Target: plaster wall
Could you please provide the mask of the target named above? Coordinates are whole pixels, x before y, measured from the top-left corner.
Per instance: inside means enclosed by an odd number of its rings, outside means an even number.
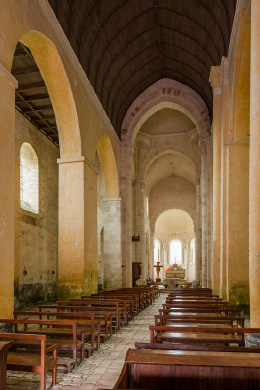
[[[17,248],[16,252],[15,289],[15,298],[17,304],[28,304],[29,302],[48,301],[56,298],[56,294],[58,245],[58,170],[57,159],[59,156],[59,149],[37,130],[26,118],[16,111],[15,120],[15,127],[16,189],[16,208],[19,210],[17,214],[17,238],[16,242]],[[39,169],[39,213],[37,214],[25,210],[20,207],[20,151],[21,147],[24,142],[29,143],[34,149],[38,157]]]

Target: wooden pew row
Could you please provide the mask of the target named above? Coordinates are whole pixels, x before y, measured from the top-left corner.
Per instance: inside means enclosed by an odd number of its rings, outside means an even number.
[[[232,343],[236,344],[240,346],[245,346],[245,333],[260,333],[260,329],[256,328],[247,328],[223,327],[225,328],[217,327],[190,327],[180,326],[176,327],[166,326],[149,326],[150,336],[150,342],[152,343],[156,342],[161,343],[166,342],[185,343],[189,342],[204,343],[215,343],[222,344],[226,345]]]
[[[82,306],[85,305],[91,307],[105,307],[112,313],[112,317],[114,320],[114,326],[116,326],[116,330],[120,329],[121,325],[124,326],[129,322],[131,309],[130,308],[130,300],[126,299],[125,300],[121,299],[116,299],[108,298],[104,299],[101,297],[97,297],[95,300],[91,297],[84,297],[80,298],[75,298],[68,301],[57,301],[56,304],[59,305],[78,305]]]
[[[184,295],[174,296],[168,295],[166,298],[166,300],[174,302],[198,302],[221,302],[222,300],[222,298],[218,298],[207,296],[198,297],[196,296],[182,296]]]
[[[145,350],[139,349],[133,350],[129,349],[127,353],[124,366],[118,380],[113,389],[148,389],[153,390],[157,389],[170,390],[174,389],[191,390],[259,390],[260,367],[259,352],[232,351],[220,352],[222,351],[211,351],[199,350],[195,351],[187,350],[178,351],[158,350]]]
[[[220,326],[224,325],[232,327],[244,327],[245,319],[244,317],[217,316],[201,316],[195,317],[197,316],[181,315],[159,315],[154,315],[155,321],[155,326],[159,326],[172,325],[176,326],[182,324],[193,324],[189,326],[197,326],[207,324],[213,326]]]
[[[94,353],[95,342],[96,340],[96,348],[99,349],[100,345],[100,325],[99,321],[95,321],[93,313],[78,313],[50,312],[24,311],[17,311],[13,313],[14,315],[14,319],[25,319],[20,317],[26,316],[27,320],[29,316],[29,318],[35,317],[40,320],[48,320],[52,319],[59,320],[75,320],[78,322],[78,326],[84,329],[85,336],[85,340],[89,340],[91,343],[91,352]],[[68,329],[58,328],[46,328],[38,327],[40,328],[35,328],[33,333],[43,334],[56,337],[60,334],[60,337],[64,335],[65,337],[68,333]]]
[[[169,350],[176,351],[174,350],[187,351],[207,351],[230,352],[235,352],[256,353],[260,353],[260,347],[243,347],[233,346],[213,345],[209,345],[189,344],[185,344],[163,343],[164,344],[156,343],[147,343],[135,342],[135,349],[144,349],[151,350],[149,349],[162,350]]]
[[[191,300],[193,301],[185,300],[179,300],[177,301],[167,297],[165,301],[165,304],[170,304],[177,307],[180,306],[184,307],[187,306],[191,307],[194,306],[200,307],[209,306],[219,306],[230,305],[230,303],[226,301],[221,301],[203,300]]]
[[[233,308],[221,308],[223,307],[215,308],[217,307],[212,308],[190,307],[180,308],[176,308],[163,305],[163,309],[159,309],[159,313],[162,314],[175,315],[173,314],[180,313],[185,314],[189,313],[195,315],[199,315],[202,313],[206,313],[210,315],[218,315],[233,316],[237,314],[237,316],[242,317],[242,310],[243,309],[231,307]]]
[[[52,370],[52,386],[56,386],[57,366],[57,350],[58,346],[54,345],[47,347],[46,342],[46,335],[24,334],[4,333],[0,333],[0,340],[9,340],[13,342],[17,340],[21,341],[30,340],[40,343],[40,352],[34,354],[26,355],[24,351],[12,353],[8,353],[7,360],[7,370],[18,371],[32,372],[40,374],[40,390],[46,390],[46,375],[47,371]],[[52,353],[52,357],[47,356],[48,353]]]
[[[105,300],[109,299],[116,300],[126,300],[130,306],[130,319],[134,318],[140,311],[140,298],[138,294],[122,294],[106,292],[105,293],[91,294],[91,297],[86,296],[82,296],[81,298],[86,299],[98,299]]]
[[[100,322],[100,328],[101,332],[100,336],[103,342],[108,340],[108,336],[112,337],[112,314],[108,312],[105,308],[91,308],[84,306],[77,306],[69,305],[65,306],[57,305],[48,305],[44,304],[39,306],[38,304],[39,312],[45,311],[44,312],[50,311],[51,312],[69,312],[94,313],[94,320]]]
[[[72,351],[72,360],[66,364],[62,363],[58,363],[58,367],[66,367],[69,373],[71,370],[71,366],[77,367],[77,356],[79,352],[80,358],[79,362],[83,362],[85,355],[85,336],[84,329],[78,327],[77,321],[69,321],[39,320],[17,319],[12,320],[10,319],[0,319],[0,324],[10,324],[14,325],[14,334],[42,334],[47,333],[46,336],[49,336],[46,340],[46,346],[56,345],[59,351]],[[12,348],[19,348],[36,349],[40,346],[38,340],[25,339],[17,340],[13,343]],[[56,327],[62,328],[64,333],[59,332]],[[50,337],[49,329],[55,329]],[[40,331],[39,333],[38,328],[34,325],[40,325]],[[45,326],[48,328],[47,332],[45,332]],[[88,355],[91,353],[89,348]]]

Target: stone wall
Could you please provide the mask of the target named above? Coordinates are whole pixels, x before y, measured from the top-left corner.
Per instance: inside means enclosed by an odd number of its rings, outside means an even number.
[[[59,158],[59,149],[43,135],[24,117],[16,110],[16,206],[17,210],[16,237],[15,278],[15,305],[20,305],[42,301],[48,301],[56,298],[57,279],[58,243],[58,171],[57,158]],[[20,208],[20,151],[21,147],[24,142],[29,143],[34,149],[38,157],[39,169],[39,213],[37,214]]]

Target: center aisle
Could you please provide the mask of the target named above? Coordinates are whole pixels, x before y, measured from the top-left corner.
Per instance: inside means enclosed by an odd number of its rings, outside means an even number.
[[[84,364],[75,371],[75,373],[68,374],[52,389],[71,390],[95,390],[101,387],[111,389],[113,387],[117,380],[124,364],[127,350],[135,347],[135,342],[150,342],[149,325],[154,325],[154,315],[158,314],[159,309],[165,301],[165,294],[162,294],[162,296],[157,298],[154,304],[145,309],[126,326],[114,335],[112,337],[109,341],[104,344],[102,343],[99,351],[89,358],[85,360]]]

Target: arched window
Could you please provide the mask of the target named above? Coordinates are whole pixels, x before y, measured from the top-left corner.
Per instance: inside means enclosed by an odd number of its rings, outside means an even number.
[[[195,263],[195,239],[192,239],[190,243],[190,263],[193,264]]]
[[[176,239],[177,240],[172,240],[170,244],[170,263],[173,264],[182,264],[182,245],[181,241]]]
[[[154,243],[154,261],[155,265],[159,260],[160,262],[160,242],[156,239]]]
[[[20,207],[25,210],[35,213],[39,213],[39,178],[38,158],[35,151],[29,143],[23,143],[21,147],[20,154]]]

